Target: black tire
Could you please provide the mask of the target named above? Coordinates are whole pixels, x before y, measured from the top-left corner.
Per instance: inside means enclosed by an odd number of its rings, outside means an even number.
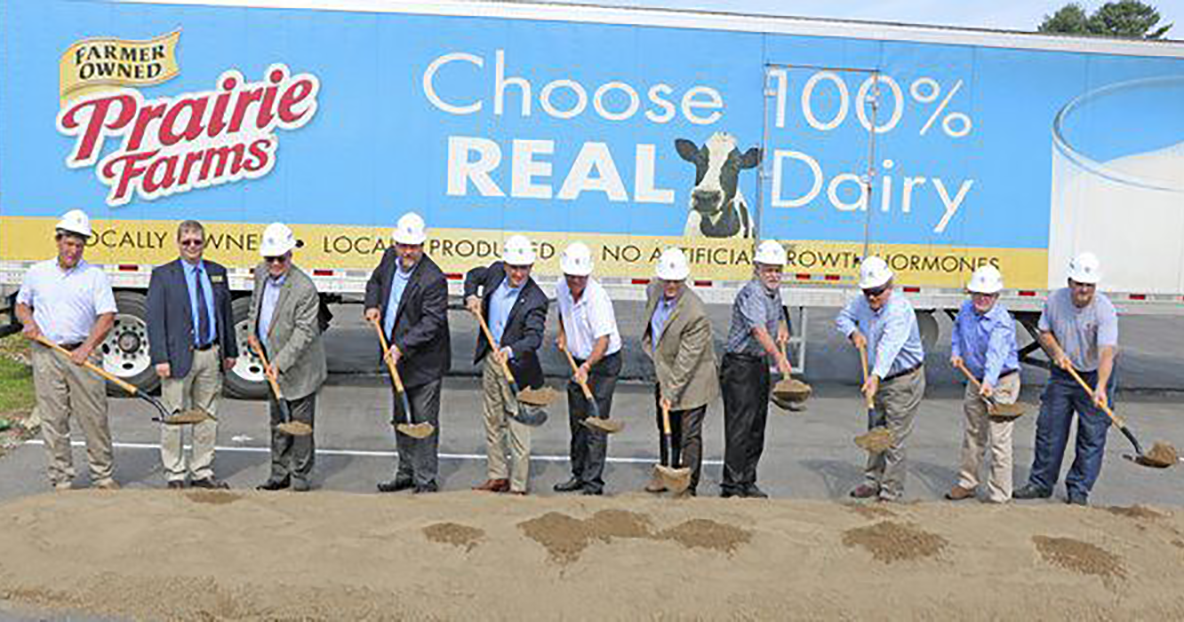
[[[151,393],[159,389],[160,381],[150,360],[146,318],[146,294],[134,291],[117,291],[114,295],[118,310],[113,327],[99,347],[103,357],[103,366],[106,370],[136,386],[140,390]],[[121,396],[127,394],[113,384],[108,382],[108,395]]]
[[[248,346],[247,339],[249,332],[248,320],[251,301],[251,296],[242,296],[232,301],[232,314],[239,353],[236,366],[224,375],[224,392],[228,397],[257,400],[267,398],[268,388],[263,376],[261,362]]]
[[[919,332],[923,347],[926,352],[932,352],[940,335],[940,327],[932,311],[915,311]]]

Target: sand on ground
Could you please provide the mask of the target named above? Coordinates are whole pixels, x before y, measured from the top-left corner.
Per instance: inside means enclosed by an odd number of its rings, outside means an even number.
[[[421,620],[854,619],[998,620],[1184,619],[1184,511],[1150,507],[1080,508],[1057,503],[986,505],[979,502],[857,505],[801,500],[667,499],[636,493],[606,498],[526,497],[459,492],[420,496],[128,490],[118,492],[78,491],[27,497],[0,505],[0,604],[7,608],[74,611],[127,618],[184,620],[363,619]]]

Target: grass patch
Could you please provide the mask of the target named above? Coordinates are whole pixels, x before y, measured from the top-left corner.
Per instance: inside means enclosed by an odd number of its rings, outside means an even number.
[[[17,334],[0,340],[0,416],[26,415],[34,406],[35,398],[31,366],[25,363],[28,356],[28,342]]]

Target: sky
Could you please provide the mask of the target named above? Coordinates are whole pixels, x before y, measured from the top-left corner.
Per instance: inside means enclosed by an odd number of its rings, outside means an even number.
[[[984,1],[956,0],[570,0],[580,3],[651,7],[700,9],[730,12],[897,22],[1029,31],[1036,28],[1045,15],[1053,13],[1067,2],[1063,0],[1002,0]],[[1160,10],[1161,24],[1171,22],[1176,24],[1168,34],[1168,38],[1184,40],[1184,0],[1159,0],[1148,3]],[[1091,12],[1105,2],[1101,0],[1079,2]]]

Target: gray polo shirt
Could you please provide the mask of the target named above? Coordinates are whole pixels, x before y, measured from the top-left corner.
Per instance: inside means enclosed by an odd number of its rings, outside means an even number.
[[[738,293],[733,305],[731,323],[724,352],[757,356],[763,356],[767,354],[752,333],[754,327],[760,325],[764,326],[772,338],[776,339],[778,323],[783,317],[780,289],[770,292],[758,279],[753,278]]]
[[[1118,346],[1118,320],[1116,311],[1109,299],[1100,292],[1096,293],[1092,302],[1082,309],[1073,305],[1071,289],[1063,288],[1055,291],[1047,298],[1038,325],[1039,331],[1048,331],[1053,334],[1077,370],[1087,372],[1097,371],[1099,361],[1099,349],[1105,346]]]

